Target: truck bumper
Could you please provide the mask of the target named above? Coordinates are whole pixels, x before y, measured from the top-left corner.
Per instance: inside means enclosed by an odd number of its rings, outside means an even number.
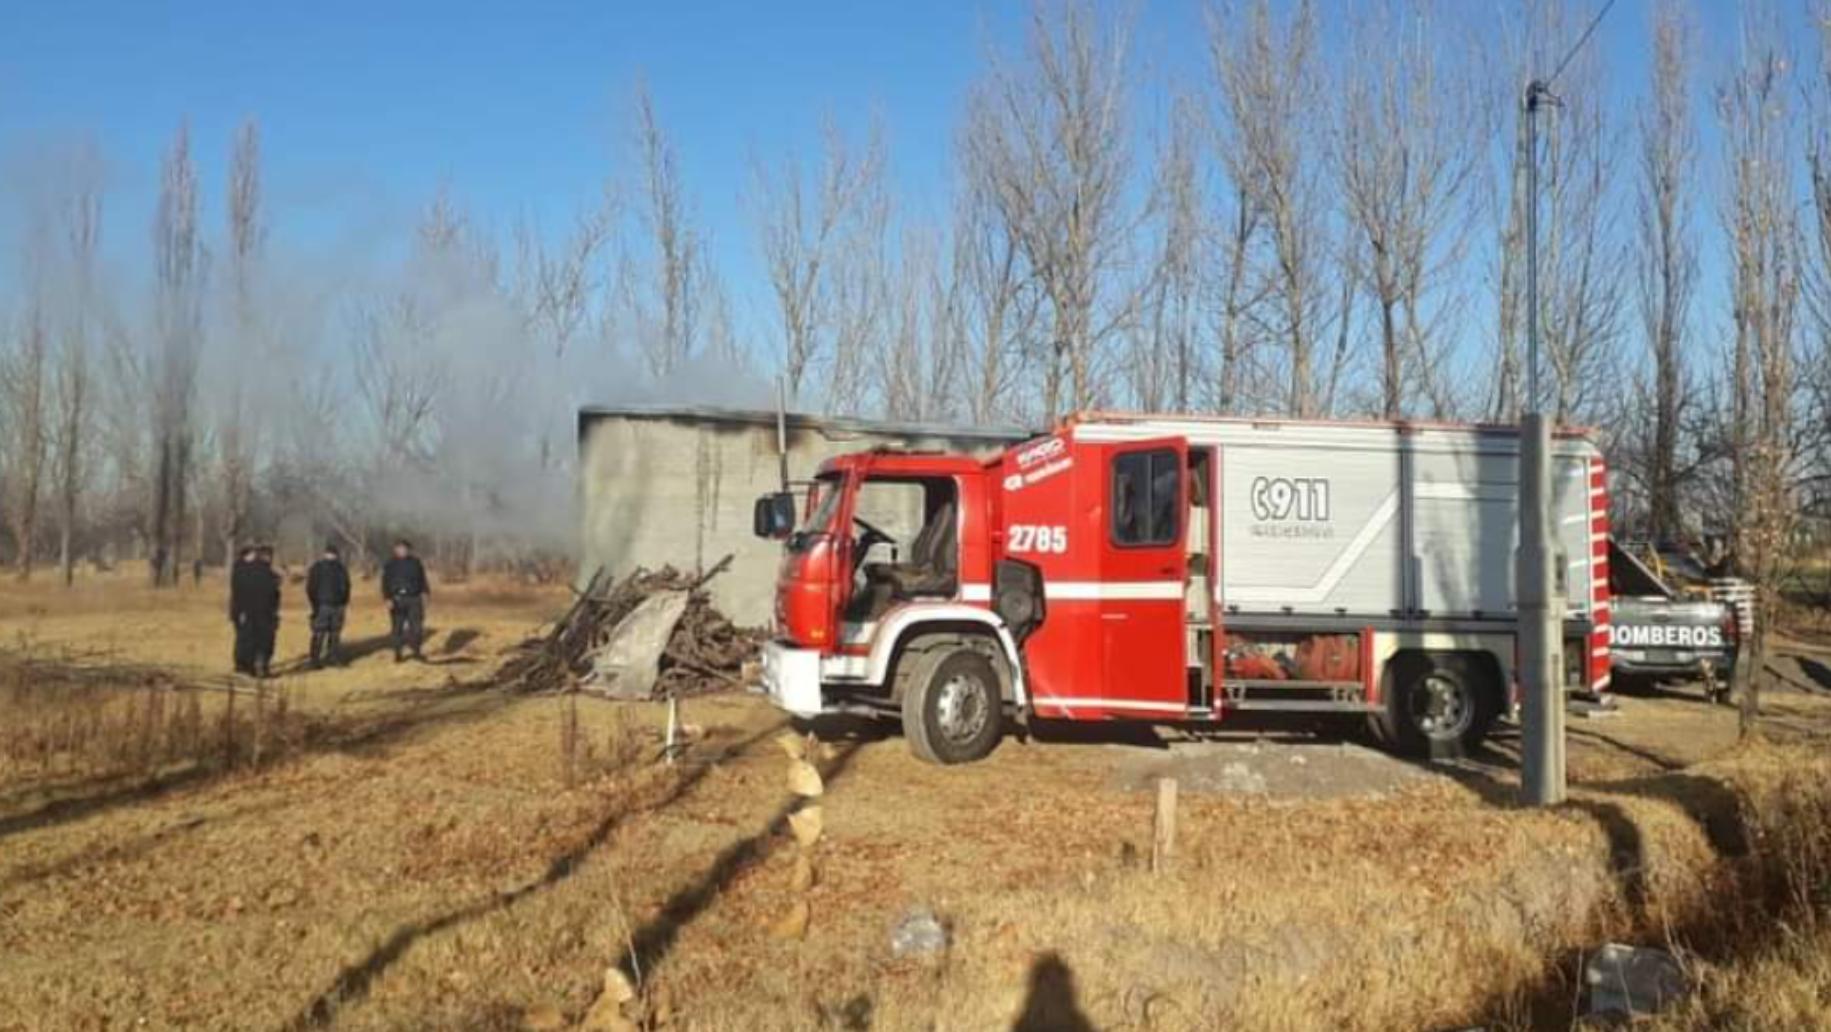
[[[1621,649],[1612,654],[1611,672],[1614,677],[1640,678],[1677,681],[1698,680],[1703,677],[1704,669],[1708,667],[1713,678],[1719,681],[1728,681],[1733,674],[1735,654],[1711,654],[1679,657],[1669,653],[1645,652],[1639,656],[1625,655]]]
[[[762,686],[764,692],[776,706],[792,714],[805,717],[818,716],[824,711],[821,684],[821,656],[817,650],[795,648],[783,642],[769,641],[762,648]]]

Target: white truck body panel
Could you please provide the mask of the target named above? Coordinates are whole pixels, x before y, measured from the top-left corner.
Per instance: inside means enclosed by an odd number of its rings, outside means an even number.
[[[1488,620],[1509,619],[1514,609],[1514,556],[1517,546],[1517,437],[1509,430],[1455,427],[1259,422],[1242,420],[1102,419],[1075,425],[1073,432],[1082,441],[1118,441],[1182,435],[1192,448],[1218,449],[1220,559],[1214,599],[1229,614],[1275,614]],[[1590,483],[1601,457],[1593,444],[1579,437],[1553,441],[1554,524],[1564,559],[1568,619],[1593,619],[1597,612],[1591,537],[1605,499]]]

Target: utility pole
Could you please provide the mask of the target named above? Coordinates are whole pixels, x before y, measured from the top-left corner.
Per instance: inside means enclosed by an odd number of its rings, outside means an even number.
[[[1519,680],[1523,697],[1522,801],[1531,806],[1563,803],[1567,792],[1560,617],[1553,607],[1557,556],[1549,518],[1551,429],[1542,410],[1539,371],[1538,215],[1538,112],[1553,100],[1547,81],[1536,79],[1527,85],[1524,112],[1526,120],[1527,388],[1519,426],[1519,546],[1516,554],[1517,640]]]
[[[1543,412],[1539,379],[1538,196],[1538,114],[1558,102],[1550,87],[1587,42],[1615,2],[1608,0],[1549,77],[1532,80],[1526,87],[1523,115],[1526,119],[1527,391],[1519,425],[1519,545],[1516,554],[1517,641],[1519,682],[1523,699],[1522,802],[1538,807],[1565,802],[1567,789],[1562,623],[1564,602],[1556,587],[1564,560],[1557,550],[1550,511],[1552,500],[1550,468],[1551,429]]]
[[[778,377],[776,425],[780,490],[785,493],[790,490],[789,463],[787,448],[786,415],[787,394],[786,377]]]

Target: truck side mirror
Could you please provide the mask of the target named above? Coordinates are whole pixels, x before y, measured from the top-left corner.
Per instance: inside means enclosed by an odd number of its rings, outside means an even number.
[[[793,532],[796,518],[794,499],[790,492],[778,492],[759,496],[753,506],[753,532],[757,537],[771,539],[784,539]]]

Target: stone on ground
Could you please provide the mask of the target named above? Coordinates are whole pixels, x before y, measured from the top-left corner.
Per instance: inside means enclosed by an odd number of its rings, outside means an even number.
[[[788,816],[788,823],[792,833],[798,844],[804,849],[811,848],[821,837],[823,829],[823,819],[821,807],[817,805],[805,806]]]
[[[791,792],[805,798],[813,798],[821,796],[824,791],[823,782],[819,773],[813,765],[804,760],[797,760],[792,763],[788,775],[788,786]]]

